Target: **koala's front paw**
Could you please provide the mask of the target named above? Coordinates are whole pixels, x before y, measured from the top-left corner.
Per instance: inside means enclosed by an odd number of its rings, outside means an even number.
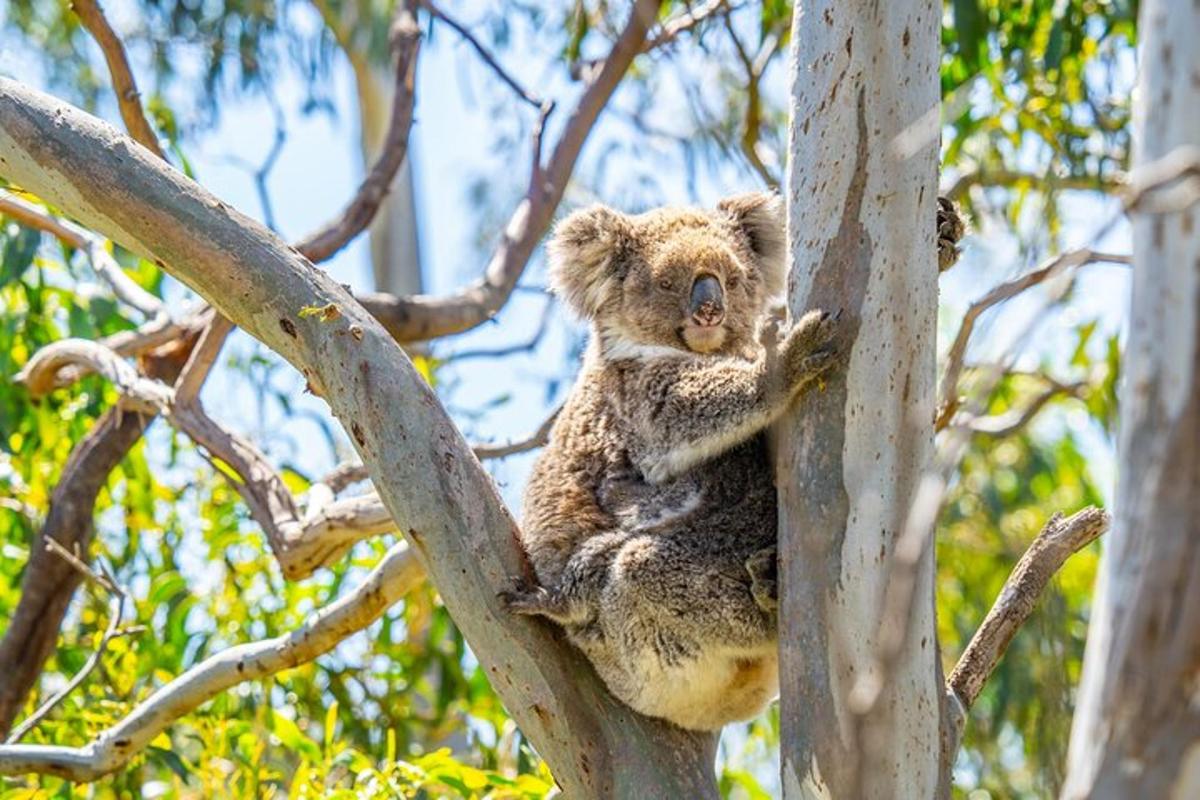
[[[937,224],[937,241],[939,268],[939,272],[944,272],[956,263],[960,254],[960,250],[957,245],[965,233],[966,225],[955,204],[946,197],[938,197]]]
[[[751,594],[756,604],[764,611],[768,613],[775,613],[778,608],[778,583],[777,548],[773,546],[759,551],[750,556],[745,563],[745,567],[751,578]]]
[[[834,341],[840,316],[817,310],[813,310],[804,315],[789,332],[782,349],[786,373],[790,387],[797,387],[826,372],[837,363],[837,349]]]
[[[580,620],[576,619],[574,604],[560,592],[550,590],[541,586],[531,586],[523,580],[514,580],[510,588],[498,593],[498,598],[508,612],[526,616],[543,616],[561,625],[577,624]]]

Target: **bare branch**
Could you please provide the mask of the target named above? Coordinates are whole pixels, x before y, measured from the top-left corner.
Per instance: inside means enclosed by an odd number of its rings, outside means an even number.
[[[502,458],[542,447],[549,441],[550,432],[562,409],[561,405],[551,413],[532,434],[527,437],[504,444],[498,445],[487,445],[477,444],[472,447],[477,458],[481,460]]]
[[[1016,296],[1030,287],[1035,286],[1089,263],[1104,262],[1131,264],[1130,256],[1095,251],[1090,248],[1082,248],[1064,253],[1052,258],[1034,270],[997,286],[970,305],[965,313],[958,332],[949,350],[939,392],[939,403],[934,425],[935,431],[940,431],[948,425],[961,404],[958,394],[958,385],[969,341],[979,316],[992,307]]]
[[[234,327],[230,321],[221,315],[216,315],[202,334],[175,386],[175,402],[182,405],[188,405],[196,402],[201,388],[215,363],[217,357],[224,342]]]
[[[692,30],[707,20],[719,14],[727,15],[740,8],[742,3],[729,0],[710,0],[698,7],[691,7],[663,22],[656,33],[647,40],[643,46],[643,53],[659,49],[669,44],[682,34]]]
[[[536,170],[525,195],[511,216],[480,280],[450,296],[418,295],[404,298],[383,294],[366,295],[359,298],[364,307],[400,342],[423,341],[466,331],[492,318],[507,301],[539,241],[550,225],[581,150],[596,122],[633,60],[642,51],[648,29],[655,21],[659,0],[637,0],[628,21],[596,75],[588,85],[567,119],[562,133],[544,170]]]
[[[1061,395],[1077,397],[1081,389],[1087,385],[1084,381],[1067,384],[1063,384],[1047,376],[1042,376],[1049,384],[1022,408],[1017,408],[1000,415],[976,417],[968,420],[965,424],[973,433],[986,435],[995,438],[1002,438],[1012,435],[1026,426],[1050,400]]]
[[[947,688],[953,692],[967,709],[973,705],[988,678],[994,670],[1015,634],[1029,617],[1049,581],[1070,556],[1095,540],[1107,530],[1110,520],[1108,513],[1094,507],[1088,507],[1066,518],[1056,513],[1036,537],[1006,581],[997,599],[955,666],[947,681]]]
[[[440,20],[451,27],[465,40],[469,43],[479,56],[513,92],[525,102],[535,108],[540,109],[544,107],[544,101],[534,94],[520,85],[499,63],[495,58],[470,31],[466,26],[459,22],[439,8],[432,0],[420,0],[420,5],[426,9],[434,18]]]
[[[52,538],[85,553],[94,531],[94,503],[109,474],[138,440],[153,417],[112,408],[106,411],[72,450],[49,501],[48,510],[32,545],[30,558],[23,571],[20,598],[0,642],[0,698],[0,738],[7,731],[52,651],[71,597],[80,580],[80,574],[41,544]],[[149,351],[141,358],[148,375],[172,382],[181,371],[196,334],[192,330],[166,349]]]
[[[1027,185],[1042,191],[1069,190],[1096,191],[1118,195],[1128,185],[1126,176],[1119,174],[1111,176],[1088,175],[1080,176],[1061,176],[1052,174],[1038,174],[1000,168],[981,168],[962,173],[940,193],[952,200],[959,200],[975,186],[992,187],[1014,187]]]
[[[295,248],[314,263],[327,260],[369,226],[390,189],[398,169],[406,157],[415,101],[415,75],[420,42],[420,29],[407,3],[401,3],[390,32],[391,40],[396,53],[396,80],[389,126],[378,157],[353,198],[338,218],[296,243]]]
[[[102,9],[96,0],[72,0],[71,6],[101,49],[108,67],[121,116],[130,136],[161,159],[167,159],[159,144],[158,138],[145,116],[140,101],[140,95],[121,41],[109,24]]]
[[[1200,148],[1190,145],[1178,147],[1158,160],[1138,167],[1130,177],[1128,190],[1123,198],[1125,211],[1131,213],[1138,211],[1155,214],[1172,213],[1183,210],[1200,200]]]
[[[30,731],[56,707],[66,697],[78,687],[97,666],[114,638],[134,632],[133,628],[122,630],[121,626],[127,593],[110,574],[99,574],[54,539],[45,539],[45,546],[62,558],[81,574],[110,593],[109,622],[98,644],[83,665],[61,689],[49,698],[11,732],[4,744],[14,744]]]
[[[30,773],[53,774],[76,781],[91,781],[120,768],[176,720],[223,691],[242,682],[261,678],[317,658],[356,632],[371,624],[422,580],[423,570],[405,543],[398,543],[389,550],[361,585],[314,614],[306,622],[289,633],[271,639],[235,646],[208,658],[152,694],[121,721],[102,732],[87,745],[78,748],[38,745],[0,745],[0,774],[13,775]]]
[[[496,348],[484,348],[464,350],[451,353],[440,359],[443,363],[448,363],[481,358],[494,359],[503,358],[520,353],[532,351],[539,345],[548,329],[554,306],[553,298],[547,297],[537,328],[533,334],[525,341],[519,343]]]

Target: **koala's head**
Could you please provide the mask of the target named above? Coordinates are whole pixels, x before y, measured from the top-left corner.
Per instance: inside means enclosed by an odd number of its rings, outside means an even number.
[[[714,211],[667,208],[629,216],[600,205],[572,213],[557,226],[549,247],[551,281],[556,291],[582,316],[592,321],[600,337],[636,345],[667,346],[699,353],[728,354],[743,352],[753,341],[769,300],[783,292],[785,276],[785,239],[782,203],[776,195],[759,193],[734,196],[720,202]]]

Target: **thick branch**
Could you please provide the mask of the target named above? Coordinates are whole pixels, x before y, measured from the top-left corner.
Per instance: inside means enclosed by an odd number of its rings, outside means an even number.
[[[42,196],[133,251],[160,261],[234,322],[295,365],[319,391],[348,430],[391,515],[414,546],[448,608],[515,719],[551,767],[568,797],[715,797],[712,737],[690,734],[637,716],[609,696],[579,655],[544,626],[507,615],[496,595],[526,569],[514,526],[495,489],[430,388],[389,335],[336,283],[257,223],[225,205],[180,174],[134,148],[108,126],[45,95],[0,78],[0,174]],[[40,752],[31,760],[25,753],[4,763],[5,771],[78,767],[78,753]],[[632,26],[643,36],[658,4],[639,2]],[[337,316],[300,316],[300,310],[309,306],[338,308]],[[163,719],[178,710],[174,706],[155,711]],[[637,51],[640,35],[628,44]],[[125,738],[112,737],[113,748]]]
[[[159,144],[158,138],[145,116],[140,101],[140,95],[123,46],[119,38],[108,22],[101,7],[95,0],[72,0],[72,6],[83,25],[90,33],[102,50],[117,98],[121,117],[131,137],[164,161],[166,157]]]
[[[92,781],[123,766],[169,725],[219,693],[242,682],[261,678],[315,659],[374,621],[422,580],[420,563],[402,542],[389,550],[359,587],[314,614],[308,621],[289,633],[271,639],[236,646],[210,657],[155,692],[120,722],[102,732],[89,744],[79,748],[39,745],[0,745],[0,774],[46,773],[78,781]]]
[[[955,694],[967,710],[973,705],[988,678],[995,669],[1012,639],[1033,611],[1046,586],[1069,557],[1102,535],[1109,526],[1110,516],[1100,508],[1088,507],[1067,518],[1055,513],[1026,551],[1006,581],[994,604],[958,661],[947,681],[947,688]]]

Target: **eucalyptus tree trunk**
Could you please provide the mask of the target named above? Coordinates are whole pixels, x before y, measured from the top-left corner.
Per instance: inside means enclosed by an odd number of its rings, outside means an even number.
[[[896,0],[886,3],[819,0],[798,6],[791,42],[792,106],[787,187],[790,265],[789,304],[793,319],[812,307],[841,313],[840,349],[847,360],[824,389],[806,394],[777,429],[777,471],[780,487],[782,779],[785,798],[932,798],[938,793],[942,690],[934,626],[932,540],[919,543],[907,638],[884,668],[877,655],[884,592],[896,544],[918,483],[931,458],[934,404],[937,273],[935,231],[939,92],[938,79],[940,4],[931,0]],[[850,695],[863,679],[880,680],[878,697],[867,712]]]
[[[1195,206],[1194,186],[1190,199],[1155,192],[1136,199],[1132,210],[1134,262],[1131,324],[1125,356],[1116,522],[1104,555],[1069,752],[1065,798],[1200,798],[1200,210]],[[1135,102],[1134,187],[1150,164],[1190,145],[1193,173],[1200,140],[1200,7],[1188,0],[1146,0],[1140,9],[1141,71]]]
[[[411,166],[413,149],[410,145],[408,155],[397,174],[390,193],[382,204],[369,229],[372,269],[376,291],[402,296],[416,295],[423,291],[422,273],[415,207],[415,192]],[[365,56],[352,57],[359,104],[361,149],[364,165],[370,165],[377,157],[386,136],[392,100],[394,79],[389,70],[368,62]]]

